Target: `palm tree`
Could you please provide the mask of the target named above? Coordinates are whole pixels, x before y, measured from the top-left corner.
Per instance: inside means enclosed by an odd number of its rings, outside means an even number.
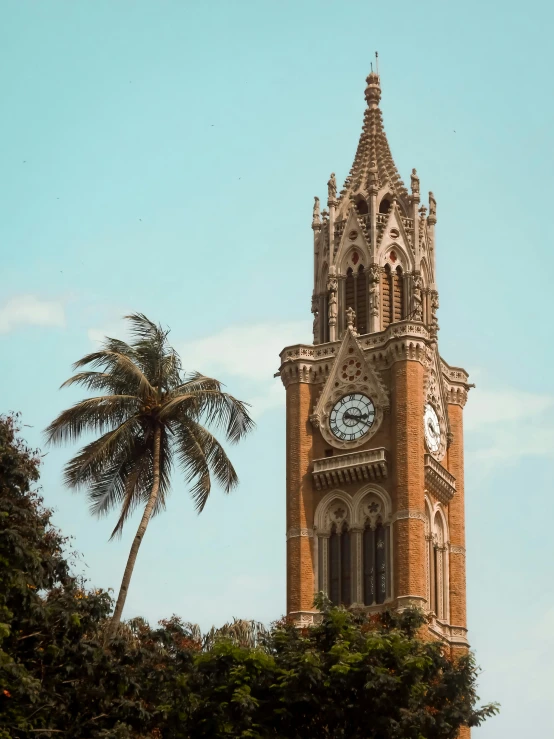
[[[81,401],[61,413],[46,429],[48,444],[58,444],[74,441],[88,431],[100,436],[86,445],[66,464],[64,479],[69,488],[87,488],[92,514],[101,516],[119,507],[119,518],[110,538],[120,534],[127,519],[136,508],[144,506],[142,517],[129,554],[110,628],[110,634],[115,633],[120,621],[138,552],[150,519],[165,508],[174,460],[179,464],[199,514],[203,509],[211,492],[212,475],[228,494],[238,483],[237,473],[222,446],[208,428],[223,428],[228,442],[236,443],[255,426],[245,404],[222,391],[221,382],[198,373],[184,374],[178,354],[168,343],[167,332],[140,313],[124,317],[129,321],[133,340],[129,343],[107,337],[99,351],[86,355],[72,366],[75,373],[62,387],[77,384],[102,394]]]

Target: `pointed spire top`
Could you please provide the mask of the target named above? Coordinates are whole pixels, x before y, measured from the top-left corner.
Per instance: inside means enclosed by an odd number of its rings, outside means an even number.
[[[408,192],[402,180],[394,163],[383,125],[382,115],[379,105],[381,97],[381,90],[380,79],[378,72],[378,56],[376,52],[376,72],[372,69],[366,80],[365,96],[367,103],[362,130],[353,164],[341,193],[339,210],[346,210],[351,196],[360,193],[366,197],[372,192],[378,191],[386,186],[392,195],[407,208],[409,198]]]

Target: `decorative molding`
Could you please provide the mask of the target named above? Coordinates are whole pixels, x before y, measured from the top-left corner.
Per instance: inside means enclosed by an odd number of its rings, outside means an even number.
[[[453,554],[459,554],[465,557],[466,553],[466,548],[463,546],[450,544],[449,551]]]
[[[419,509],[404,509],[396,512],[392,517],[393,522],[400,520],[411,519],[422,520],[425,524],[426,518],[425,512]]]
[[[462,626],[451,625],[444,621],[436,618],[435,614],[431,613],[429,616],[429,631],[452,645],[469,647],[467,637],[467,628]]]
[[[410,607],[424,609],[426,602],[426,598],[422,596],[414,595],[405,595],[403,596],[398,596],[397,601],[397,610],[400,612]]]
[[[369,365],[351,325],[346,331],[332,367],[310,418],[313,425],[318,428],[326,441],[334,447],[347,450],[354,449],[366,443],[376,432],[380,425],[385,411],[389,406],[389,397],[387,389],[375,369]],[[354,440],[340,440],[329,429],[329,419],[331,411],[336,402],[349,393],[361,393],[371,398],[375,411],[374,422],[364,435]],[[339,476],[336,480],[329,479],[329,484],[335,484],[342,481]]]
[[[301,628],[315,625],[321,622],[322,618],[322,614],[317,611],[294,611],[289,613],[289,618],[293,620],[294,625]]]
[[[317,489],[320,490],[333,487],[340,484],[348,484],[363,481],[378,481],[387,477],[387,468],[386,453],[384,448],[348,453],[314,460],[313,478]]]
[[[425,454],[424,459],[425,488],[434,495],[437,500],[446,505],[450,503],[456,491],[456,484],[454,476],[449,473],[440,463],[429,454]]]
[[[293,527],[288,529],[286,536],[287,540],[292,538],[305,537],[313,537],[313,530],[309,528],[299,528]]]

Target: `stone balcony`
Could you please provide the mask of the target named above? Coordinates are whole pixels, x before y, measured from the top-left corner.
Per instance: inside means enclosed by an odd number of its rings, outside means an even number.
[[[387,477],[387,468],[386,453],[384,448],[375,449],[348,453],[314,460],[313,478],[317,489],[320,490],[338,485],[367,481],[378,481]]]
[[[437,500],[446,505],[451,501],[456,491],[455,478],[438,462],[431,456],[431,455],[426,454],[424,459],[425,481],[425,486],[428,491],[434,495]]]

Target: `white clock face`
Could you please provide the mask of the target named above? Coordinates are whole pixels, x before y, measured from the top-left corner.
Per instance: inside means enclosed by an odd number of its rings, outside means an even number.
[[[342,441],[353,441],[361,438],[370,430],[375,420],[375,408],[372,400],[368,397],[360,393],[352,393],[342,397],[334,406],[331,411],[329,419],[329,423],[331,431],[335,437]]]
[[[439,420],[436,411],[430,404],[425,405],[424,418],[424,430],[426,443],[428,448],[431,453],[435,453],[439,450],[441,441],[441,434]]]

